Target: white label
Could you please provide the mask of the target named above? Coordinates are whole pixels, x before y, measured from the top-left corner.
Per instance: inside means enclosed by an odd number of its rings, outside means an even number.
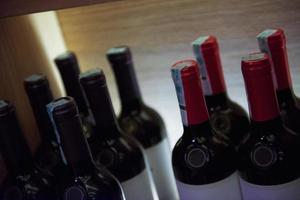
[[[149,174],[146,167],[141,173],[137,175],[133,178],[123,182],[121,184],[122,187],[125,195],[126,200],[153,200],[154,198],[150,179]]]
[[[186,108],[185,110],[186,106],[185,101],[184,90],[181,77],[181,71],[184,67],[184,65],[180,66],[176,67],[178,68],[172,68],[171,70],[172,76],[174,83],[178,100],[180,108],[181,118],[182,116],[182,121],[184,125],[188,125],[187,115]]]
[[[205,60],[202,53],[201,48],[202,44],[210,37],[206,36],[203,36],[205,37],[200,37],[193,42],[192,44],[194,53],[197,61],[199,65],[200,75],[202,82],[203,91],[205,95],[212,95],[212,90],[210,82],[210,79],[208,74],[206,65]]]
[[[171,157],[171,152],[169,144],[167,138],[164,138],[163,140],[154,146],[145,150],[146,155],[149,162],[152,174],[158,194],[160,200],[174,200],[179,199],[177,190],[176,185],[176,183],[172,168]]]
[[[202,185],[192,185],[183,183],[177,180],[177,186],[179,191],[180,199],[181,200],[242,200],[241,193],[239,184],[238,173],[236,172],[231,175],[225,179],[222,180],[214,183]],[[251,200],[255,200],[257,199],[253,199]]]
[[[241,178],[240,179],[240,183],[242,192],[243,200],[300,200],[300,179],[287,183],[278,185],[270,186],[257,185],[247,182]]]
[[[260,50],[261,50],[261,52],[268,54],[270,59],[271,65],[272,71],[271,69],[272,75],[272,76],[275,88],[279,88],[277,86],[277,80],[275,72],[274,65],[272,61],[272,54],[269,48],[268,41],[268,37],[274,34],[277,30],[273,29],[268,29],[264,31],[257,35],[257,38]]]

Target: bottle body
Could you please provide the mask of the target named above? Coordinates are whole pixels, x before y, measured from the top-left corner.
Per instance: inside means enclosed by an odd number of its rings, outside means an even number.
[[[241,200],[241,195],[237,173],[237,157],[233,145],[231,145],[222,137],[215,133],[209,121],[209,116],[202,91],[199,75],[199,70],[197,62],[192,60],[183,60],[173,65],[171,69],[172,76],[176,90],[178,100],[181,113],[184,130],[183,134],[174,147],[172,157],[172,163],[180,198],[184,200],[196,200],[200,197],[206,200],[215,199],[222,199],[225,197],[236,200]],[[223,193],[228,189],[232,192]]]
[[[296,134],[284,126],[280,114],[273,81],[272,77],[270,60],[266,54],[260,53],[253,53],[244,57],[242,61],[242,69],[247,93],[249,109],[251,116],[251,129],[248,136],[240,146],[239,151],[241,159],[240,172],[241,177],[240,180],[243,197],[243,199],[253,199],[253,194],[256,194],[255,199],[262,200],[269,199],[273,199],[277,200],[286,198],[294,200],[299,199],[299,191],[294,188],[299,188],[300,163],[297,157],[300,151],[299,146],[299,139]]]
[[[120,184],[114,179],[110,173],[106,172],[106,170],[98,168],[94,172],[90,173],[80,176],[69,182],[67,184],[64,189],[62,196],[62,200],[72,200],[76,199],[93,200],[101,200],[105,199],[110,200],[125,200],[124,194],[120,190]]]
[[[160,199],[178,199],[178,195],[173,170],[172,172],[171,155],[171,151],[169,142],[167,136],[165,132],[165,127],[163,122],[160,116],[152,109],[144,105],[140,105],[143,108],[135,110],[131,112],[122,112],[119,118],[120,126],[127,135],[132,136],[138,140],[143,146],[147,160],[148,161],[158,194]]]
[[[171,152],[163,120],[157,112],[143,103],[137,80],[134,69],[131,53],[129,47],[123,46],[112,48],[107,52],[107,57],[110,62],[116,78],[122,106],[121,113],[118,120],[121,128],[125,133],[125,134],[138,140],[143,146],[147,160],[151,169],[151,173],[160,199],[177,199],[178,197],[174,176],[171,167]]]
[[[91,149],[95,159],[95,163],[100,166],[103,166],[111,172],[120,182],[124,192],[126,199],[140,199],[140,198],[152,200],[154,197],[153,193],[155,193],[151,185],[151,179],[150,170],[145,162],[145,158],[142,151],[135,141],[131,141],[131,138],[127,138],[101,139],[92,137],[91,140],[94,140],[94,142],[90,142]]]
[[[269,122],[264,122],[264,125],[256,124],[252,124],[252,128],[250,132],[251,136],[242,145],[239,151],[242,155],[240,174],[240,181],[243,199],[248,200],[253,199],[255,193],[255,199],[263,200],[268,199],[278,200],[284,198],[294,200],[298,199],[300,194],[299,189],[300,185],[299,170],[299,162],[297,158],[299,151],[300,150],[296,147],[299,146],[298,138],[286,128],[282,126],[282,122],[280,117]],[[267,126],[266,123],[270,123]]]
[[[152,193],[151,182],[149,174],[149,169],[146,163],[143,150],[136,140],[123,134],[119,127],[116,119],[107,87],[104,73],[100,70],[96,69],[87,72],[80,75],[80,81],[91,109],[96,124],[95,133],[91,136],[89,141],[96,164],[103,166],[111,172],[120,181],[127,199],[139,199],[143,198],[152,199],[154,198]]]
[[[178,141],[173,150],[172,160],[177,186],[179,193],[180,199],[187,200],[195,200],[200,198],[205,200],[220,199],[226,198],[234,200],[241,200],[241,196],[237,170],[236,169],[236,158],[234,150],[219,142],[217,138],[202,138],[198,136],[202,134],[212,135],[213,133],[209,130],[205,130],[194,127],[195,133],[191,133],[190,128],[185,128],[182,138]],[[194,138],[187,135],[195,134]],[[215,139],[218,142],[214,142]],[[224,192],[226,191],[232,191],[230,192]]]

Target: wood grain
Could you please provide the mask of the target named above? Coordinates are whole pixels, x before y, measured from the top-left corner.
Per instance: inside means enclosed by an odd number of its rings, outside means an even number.
[[[210,0],[175,0],[169,1],[151,0],[145,1],[127,0],[125,1],[117,2],[59,11],[58,14],[66,42],[68,48],[73,50],[77,53],[83,70],[101,66],[107,75],[115,109],[119,111],[119,101],[113,76],[105,57],[106,50],[111,47],[122,44],[128,45],[132,48],[137,74],[145,101],[161,113],[167,125],[169,136],[173,146],[182,132],[180,117],[174,87],[169,72],[169,66],[179,59],[193,56],[190,43],[200,35],[212,34],[217,36],[219,40],[224,71],[229,93],[232,99],[247,107],[246,99],[240,67],[240,61],[242,56],[247,53],[258,50],[255,36],[264,29],[272,27],[281,27],[285,30],[288,40],[288,51],[294,87],[298,95],[300,94],[300,0],[285,1],[273,0],[255,0],[251,1],[229,0],[224,1]]]
[[[84,0],[86,1],[78,0],[63,0],[65,1],[57,0],[43,1],[33,0],[1,0],[0,3],[0,18],[14,16],[18,15],[22,15],[39,12],[55,10],[80,6],[110,2],[116,0]]]

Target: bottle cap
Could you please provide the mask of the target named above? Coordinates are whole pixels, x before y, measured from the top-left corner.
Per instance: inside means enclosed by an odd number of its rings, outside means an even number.
[[[49,84],[47,79],[45,75],[39,74],[32,74],[24,80],[24,85],[27,92],[34,91],[38,91],[40,88],[49,87]]]

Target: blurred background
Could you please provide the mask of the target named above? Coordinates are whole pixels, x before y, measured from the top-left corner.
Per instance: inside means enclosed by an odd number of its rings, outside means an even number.
[[[232,99],[247,108],[247,105],[240,65],[241,57],[246,54],[258,50],[256,35],[267,28],[283,28],[287,37],[287,48],[293,83],[296,94],[300,97],[300,0],[254,0],[250,1],[230,0],[221,1],[213,0],[174,0],[170,1],[152,0],[86,1],[90,5],[71,8],[80,4],[76,1],[69,0],[61,6],[59,1],[53,1],[49,7],[39,4],[37,9],[30,9],[34,1],[30,1],[23,7],[19,5],[17,0],[0,3],[7,7],[1,6],[0,33],[0,98],[12,101],[16,106],[22,126],[33,149],[38,142],[37,131],[31,110],[23,88],[23,79],[33,73],[43,73],[47,75],[50,81],[56,97],[64,95],[60,78],[53,62],[55,56],[67,50],[72,50],[77,54],[82,71],[98,67],[104,70],[108,80],[110,92],[116,112],[120,112],[120,103],[114,78],[105,55],[108,48],[120,45],[127,45],[131,47],[137,75],[144,101],[159,112],[162,116],[166,124],[169,138],[172,147],[182,133],[182,128],[178,104],[173,84],[169,70],[170,66],[178,60],[189,57],[193,57],[191,42],[201,35],[215,35],[219,42],[224,73],[229,95]],[[11,15],[23,14],[44,10],[47,12],[12,17]],[[48,11],[57,8],[68,8],[54,11]]]

